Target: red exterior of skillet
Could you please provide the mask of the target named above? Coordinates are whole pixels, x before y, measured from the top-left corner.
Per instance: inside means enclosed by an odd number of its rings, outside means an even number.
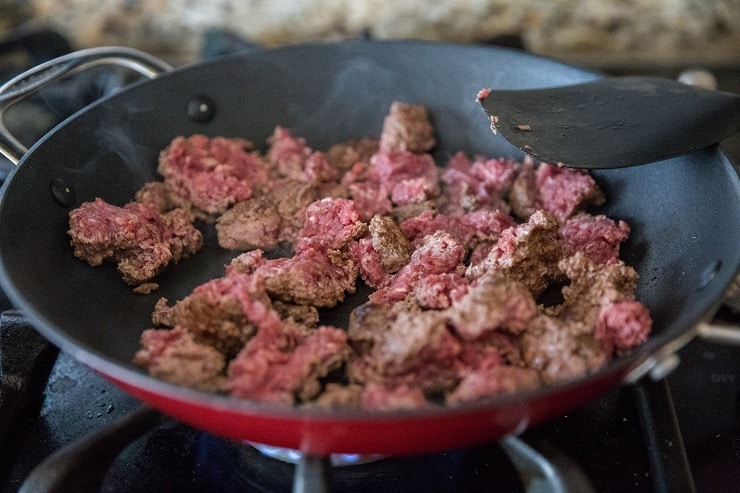
[[[275,407],[182,389],[148,377],[130,363],[141,331],[149,326],[151,309],[160,295],[177,301],[197,285],[222,274],[233,253],[217,248],[212,228],[206,228],[206,249],[161,275],[159,292],[144,296],[133,294],[110,265],[93,269],[74,257],[66,237],[68,206],[56,201],[49,187],[59,179],[75,193],[77,204],[99,196],[119,205],[128,201],[143,182],[155,179],[157,153],[175,136],[195,133],[245,137],[262,144],[277,124],[288,126],[317,150],[352,137],[377,134],[390,103],[396,99],[428,105],[439,136],[438,157],[441,161],[457,150],[488,155],[521,156],[501,138],[491,135],[486,118],[474,99],[482,87],[535,87],[588,80],[598,75],[556,62],[505,49],[412,42],[389,43],[360,41],[253,52],[187,68],[135,86],[95,104],[72,117],[31,148],[5,184],[0,199],[0,281],[14,304],[25,311],[43,334],[62,349],[103,374],[135,396],[190,424],[227,437],[289,447],[313,453],[410,453],[446,449],[493,439],[562,413],[620,383],[627,372],[664,345],[685,334],[718,301],[740,266],[740,184],[731,163],[715,147],[665,162],[594,174],[610,200],[600,211],[630,223],[633,232],[621,256],[642,273],[637,295],[652,309],[656,334],[647,344],[597,374],[563,385],[454,408],[392,413],[335,412]],[[187,104],[204,96],[214,105],[214,117],[206,121],[188,119]],[[333,312],[337,324],[347,317],[347,308]]]

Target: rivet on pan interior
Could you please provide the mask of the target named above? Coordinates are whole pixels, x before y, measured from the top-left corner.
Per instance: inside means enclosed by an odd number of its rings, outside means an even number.
[[[699,284],[697,289],[700,290],[706,287],[714,278],[719,271],[722,266],[722,260],[718,260],[708,266],[702,271]]]
[[[51,190],[55,200],[63,206],[68,207],[72,207],[75,203],[75,191],[61,179],[54,179],[51,184]]]
[[[194,96],[188,103],[187,108],[187,116],[193,121],[200,123],[208,123],[215,115],[215,102],[210,98],[203,95]]]

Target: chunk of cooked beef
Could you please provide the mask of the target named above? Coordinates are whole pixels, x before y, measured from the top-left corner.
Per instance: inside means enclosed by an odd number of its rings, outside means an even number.
[[[362,220],[368,221],[376,215],[385,215],[392,211],[393,205],[391,202],[388,189],[382,184],[374,182],[359,182],[349,184],[349,194],[354,202]]]
[[[141,347],[137,352],[134,358],[134,363],[147,370],[150,375],[156,378],[175,384],[209,392],[219,392],[224,389],[226,381],[225,375],[226,361],[224,355],[211,346],[196,342],[191,334],[182,327],[177,326],[171,329],[149,329],[142,332],[141,339]]]
[[[537,297],[551,283],[561,280],[563,276],[558,264],[563,255],[559,235],[559,224],[557,218],[551,213],[539,210],[529,218],[528,222],[505,230],[501,234],[499,240],[482,263],[469,266],[467,273],[472,278],[476,278],[488,272],[496,272],[524,284]]]
[[[231,263],[226,266],[226,273],[228,274],[232,271],[236,271],[245,274],[253,274],[259,266],[263,264],[267,260],[264,255],[263,251],[259,249],[255,249],[247,252],[242,253],[232,259]]]
[[[361,398],[363,391],[363,386],[358,384],[351,384],[345,385],[333,382],[328,382],[324,388],[314,401],[310,401],[305,405],[313,408],[330,409],[335,410],[358,409],[361,407]]]
[[[443,231],[438,231],[432,235],[426,236],[421,246],[412,253],[409,263],[396,273],[389,284],[380,288],[369,296],[370,300],[376,303],[392,303],[403,299],[412,292],[417,281],[423,277],[434,274],[453,273],[460,273],[464,271],[464,266],[462,262],[465,252],[461,244],[449,234]]]
[[[447,273],[431,274],[421,277],[416,283],[413,288],[413,295],[419,305],[424,308],[439,309],[444,309],[449,307],[455,302],[459,301],[467,292],[469,282],[464,276],[462,272],[449,272]]]
[[[332,255],[322,248],[304,247],[292,257],[267,260],[255,270],[255,275],[263,280],[266,290],[271,297],[285,302],[320,307],[331,307],[343,300],[346,294],[355,292],[358,266],[348,255]]]
[[[223,248],[233,250],[248,250],[257,248],[267,250],[271,249],[277,246],[282,224],[282,219],[272,200],[263,195],[238,203],[220,215],[216,222],[216,228],[219,245]]]
[[[170,197],[170,193],[167,187],[163,182],[156,181],[147,182],[135,193],[135,201],[143,204],[161,214],[177,207],[177,205]]]
[[[510,206],[512,214],[518,218],[525,221],[538,210],[538,194],[536,176],[534,162],[530,157],[526,157],[521,164],[519,172],[516,177],[508,194],[508,202]]]
[[[160,215],[166,226],[164,236],[167,240],[172,256],[172,262],[177,263],[183,258],[187,258],[193,255],[200,250],[203,244],[203,234],[193,225],[194,217],[191,212],[181,208],[174,208]]]
[[[258,152],[252,151],[253,145],[248,140],[217,137],[211,138],[197,134],[189,137],[176,137],[160,154],[158,169],[170,193],[171,199],[187,209],[190,205],[205,216],[217,215],[222,213],[233,204],[251,198],[254,189],[268,182],[268,166]]]
[[[621,261],[607,265],[596,264],[580,251],[573,255],[562,260],[559,265],[570,281],[562,290],[564,302],[557,307],[561,316],[576,320],[581,320],[590,327],[595,327],[599,316],[603,308],[624,301],[633,301],[637,281],[639,276],[635,270]]]
[[[620,246],[629,236],[630,228],[626,222],[613,220],[603,215],[594,216],[586,213],[579,213],[565,221],[560,230],[565,255],[569,256],[579,251],[584,253],[589,259],[599,264],[611,264],[619,261],[619,252]]]
[[[513,214],[520,219],[526,220],[536,211],[542,209],[553,213],[562,222],[576,213],[584,210],[587,206],[604,204],[605,199],[604,194],[598,186],[592,176],[583,170],[554,166],[547,163],[540,163],[536,168],[532,159],[525,159],[522,163],[521,167],[508,194],[508,200]]]
[[[628,350],[646,341],[651,330],[652,322],[648,309],[638,301],[622,301],[602,307],[599,316],[595,332],[595,336],[607,350],[613,348],[619,351]]]
[[[403,409],[418,409],[428,407],[432,405],[427,399],[421,389],[415,386],[402,385],[392,388],[388,388],[382,385],[374,383],[371,383],[365,386],[360,397],[360,405],[363,409],[371,411],[389,411]]]
[[[350,242],[362,236],[367,230],[367,225],[361,221],[354,204],[351,200],[326,198],[312,203],[307,207],[303,226],[299,234],[299,239],[296,245],[297,254],[304,248],[317,248],[325,250],[346,248]]]
[[[356,340],[363,349],[350,358],[346,371],[351,381],[359,383],[377,383],[389,388],[394,388],[404,385],[420,388],[426,393],[444,392],[452,389],[458,381],[456,362],[461,350],[461,345],[447,329],[445,316],[439,311],[407,311],[403,303],[395,310],[383,305],[372,305],[357,312],[350,323],[348,333],[352,343]]]
[[[229,364],[227,390],[232,396],[270,402],[290,404],[308,400],[318,395],[321,389],[320,379],[343,364],[350,352],[345,331],[334,327],[323,326],[310,330],[300,326],[285,324],[279,331],[269,330],[261,330]]]
[[[272,306],[283,321],[291,323],[305,326],[309,328],[315,328],[319,323],[319,314],[317,308],[313,306],[303,305],[298,305],[282,302],[278,300],[273,300]]]
[[[231,358],[238,353],[259,327],[270,326],[276,327],[280,324],[279,316],[271,306],[271,301],[258,278],[232,270],[227,276],[209,281],[196,287],[191,294],[174,304],[167,314],[167,318],[159,318],[171,325],[179,325],[189,331],[198,342],[210,345]]]
[[[505,213],[500,211],[481,210],[462,214],[443,214],[430,211],[425,211],[415,217],[409,218],[400,224],[401,229],[414,248],[418,246],[425,236],[433,234],[437,231],[444,231],[452,235],[468,250],[472,250],[482,243],[490,244],[496,241],[504,230],[515,225],[513,219]]]
[[[447,163],[441,175],[441,179],[445,201],[443,212],[450,214],[459,214],[479,210],[500,210],[508,214],[509,205],[505,202],[505,198],[511,188],[517,173],[519,165],[516,161],[508,159],[490,159],[480,156],[476,156],[471,160],[465,153],[457,152]]]
[[[389,152],[406,151],[416,153],[428,152],[436,145],[435,131],[428,114],[426,107],[419,105],[414,105],[401,102],[393,102],[390,107],[389,112],[384,119],[379,145],[382,151]]]
[[[446,404],[451,405],[483,399],[507,393],[538,388],[541,384],[541,380],[537,371],[527,368],[500,365],[500,366],[483,367],[465,375],[455,389],[445,396]]]
[[[118,207],[107,203],[98,197],[93,202],[87,202],[70,212],[68,233],[76,256],[95,266],[105,261],[111,261],[116,263],[124,281],[128,284],[136,286],[150,281],[170,263],[174,263],[194,253],[202,247],[203,236],[192,224],[193,217],[185,210],[175,209],[163,215],[143,204],[134,202]]]
[[[503,330],[514,334],[518,334],[525,330],[531,320],[537,313],[536,302],[529,290],[520,282],[496,274],[488,274],[476,280],[468,289],[465,295],[453,303],[449,313],[450,320],[456,331],[463,339],[473,340],[488,332],[496,330]]]
[[[610,355],[594,336],[592,325],[576,320],[568,320],[540,314],[531,321],[527,329],[520,337],[520,344],[523,360],[527,367],[539,372],[544,383],[554,383],[576,378],[594,372],[604,366],[609,360]]]
[[[379,148],[379,143],[378,139],[372,138],[359,138],[357,139],[352,139],[346,142],[332,145],[326,152],[326,157],[331,166],[337,170],[339,174],[343,174],[350,170],[356,163],[367,163],[373,154],[377,152]]]
[[[267,140],[269,147],[265,158],[273,165],[279,176],[286,177],[303,181],[306,161],[314,151],[306,143],[304,138],[294,136],[290,130],[281,126],[276,126],[272,134]]]
[[[272,296],[282,301],[304,305],[327,307],[333,306],[344,299],[345,294],[355,292],[358,266],[350,254],[350,245],[366,231],[366,225],[360,221],[352,202],[345,199],[324,199],[313,203],[306,209],[306,218],[295,248],[297,253],[292,257],[267,260],[255,270],[255,275],[263,279],[267,292]]]
[[[417,154],[406,151],[380,152],[372,156],[367,174],[368,181],[380,184],[390,193],[391,201],[399,205],[422,202],[426,199],[438,196],[440,192],[439,181],[439,170],[430,154]],[[393,201],[394,194],[402,199],[398,202]],[[410,186],[415,191],[407,191]]]
[[[322,198],[317,187],[312,184],[292,179],[274,179],[264,187],[264,193],[261,194],[262,200],[270,201],[276,209],[280,219],[280,229],[278,235],[278,242],[287,242],[293,245],[297,240],[305,219],[307,207],[318,199]]]
[[[536,180],[539,207],[555,214],[561,222],[588,205],[602,205],[605,200],[603,193],[591,176],[583,170],[555,166],[545,163],[541,163],[536,170]]]
[[[376,289],[388,284],[392,280],[392,275],[385,270],[380,253],[375,250],[371,237],[366,237],[359,240],[350,246],[350,253],[351,257],[358,266],[358,273],[362,280],[369,286]]]
[[[373,249],[379,254],[382,267],[384,271],[391,274],[397,272],[410,261],[410,246],[408,241],[399,227],[391,217],[376,215],[369,222],[369,231]]]

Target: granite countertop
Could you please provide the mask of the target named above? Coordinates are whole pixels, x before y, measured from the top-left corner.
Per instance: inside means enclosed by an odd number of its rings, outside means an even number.
[[[198,55],[203,33],[212,28],[223,29],[262,45],[268,46],[367,35],[379,39],[413,38],[465,42],[484,42],[507,36],[519,37],[528,51],[598,68],[631,67],[699,63],[719,66],[740,65],[740,0],[420,0],[412,2],[385,0],[304,0],[298,3],[287,0],[221,0],[217,2],[177,0],[10,0],[0,6],[0,31],[29,23],[45,25],[68,37],[76,48],[113,44],[136,47],[172,60],[187,61]]]

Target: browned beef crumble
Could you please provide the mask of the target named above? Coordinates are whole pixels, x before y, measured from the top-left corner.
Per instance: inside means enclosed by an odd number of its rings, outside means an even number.
[[[144,285],[144,291],[151,286],[150,281],[163,271],[166,266],[192,255],[202,247],[203,236],[192,224],[194,219],[188,211],[178,208],[162,213],[142,203],[132,202],[122,207],[114,206],[97,197],[93,202],[84,203],[78,208],[71,211],[69,217],[71,243],[74,249],[74,255],[86,261],[93,267],[108,261],[116,263],[124,281],[133,286]]]

